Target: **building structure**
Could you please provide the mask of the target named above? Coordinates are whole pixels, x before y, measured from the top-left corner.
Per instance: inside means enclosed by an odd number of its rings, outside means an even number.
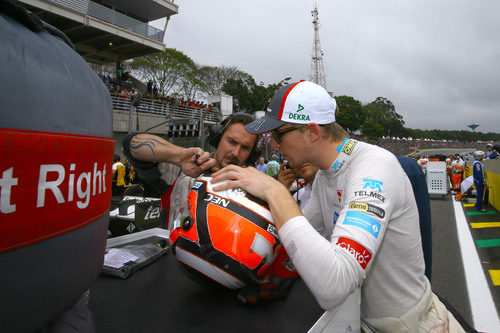
[[[22,4],[43,20],[57,28],[67,35],[74,45],[77,52],[89,62],[99,64],[117,62],[157,52],[164,51],[166,47],[163,41],[166,28],[162,30],[149,25],[148,22],[165,17],[167,22],[171,16],[178,13],[178,5],[168,0],[143,0],[139,1],[129,0],[18,0]]]

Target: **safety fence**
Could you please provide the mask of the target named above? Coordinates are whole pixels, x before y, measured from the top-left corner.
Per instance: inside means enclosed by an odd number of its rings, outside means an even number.
[[[143,98],[135,109],[136,112],[146,114],[150,114],[168,116],[175,119],[199,119],[203,116],[204,121],[211,123],[219,122],[222,117],[220,111],[210,111],[205,109],[177,106],[161,101]],[[131,104],[131,96],[116,94],[111,94],[112,102],[114,110],[130,110]]]

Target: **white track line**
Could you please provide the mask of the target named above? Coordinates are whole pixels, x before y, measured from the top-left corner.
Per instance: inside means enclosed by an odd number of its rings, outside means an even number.
[[[473,325],[477,331],[491,333],[500,332],[500,321],[488,285],[475,245],[473,241],[461,203],[452,199],[453,201],[458,236],[461,252],[465,274],[473,321]]]

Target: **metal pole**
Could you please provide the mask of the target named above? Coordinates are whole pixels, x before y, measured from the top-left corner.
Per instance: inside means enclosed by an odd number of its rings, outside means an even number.
[[[201,110],[201,114],[199,124],[199,132],[200,146],[204,151],[205,149],[205,145],[204,126],[204,112],[205,111]]]
[[[132,119],[133,119],[132,115],[133,109],[134,107],[132,103],[130,105],[129,111],[128,128],[128,133],[131,134],[132,132]]]

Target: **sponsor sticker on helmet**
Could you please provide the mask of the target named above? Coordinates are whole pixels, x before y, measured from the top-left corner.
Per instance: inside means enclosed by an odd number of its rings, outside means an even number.
[[[343,221],[343,225],[351,225],[362,229],[368,232],[378,239],[379,234],[381,225],[373,218],[362,213],[357,212],[353,211],[347,211],[346,217]]]
[[[270,224],[269,224],[267,228],[267,231],[271,234],[276,237],[278,237],[278,231],[276,227],[274,225]]]
[[[365,269],[369,263],[373,255],[363,246],[357,242],[349,238],[344,237],[340,237],[336,244],[345,249],[353,256],[363,269]]]
[[[204,182],[200,182],[198,181],[193,185],[192,189],[199,189],[199,187],[201,187],[203,183]]]

